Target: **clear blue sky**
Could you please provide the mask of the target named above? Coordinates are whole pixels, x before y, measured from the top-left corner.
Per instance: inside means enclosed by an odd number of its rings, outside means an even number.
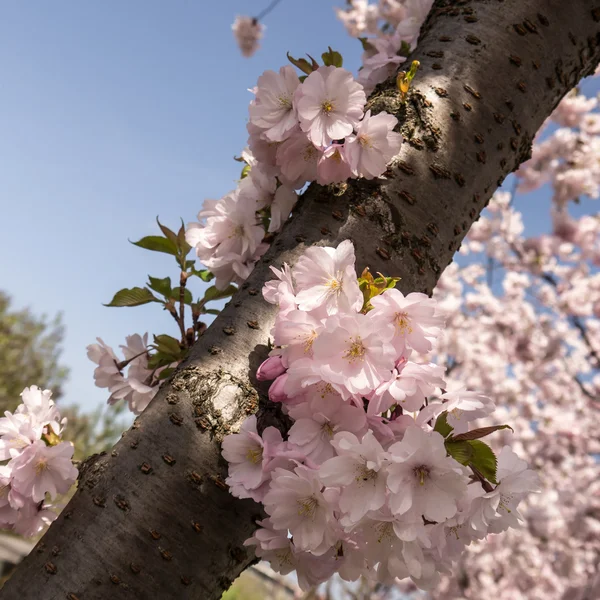
[[[12,294],[16,306],[30,306],[37,314],[63,312],[67,329],[62,360],[72,369],[64,400],[91,409],[106,401],[107,393],[93,386],[93,364],[86,359],[85,347],[99,336],[116,348],[131,332],[175,333],[172,320],[155,305],[132,309],[103,308],[117,289],[144,284],[147,273],[161,277],[176,274],[170,258],[138,249],[127,242],[155,232],[155,216],[174,228],[182,216],[185,222],[193,220],[204,198],[219,197],[234,187],[240,166],[231,159],[245,146],[248,91],[262,71],[285,64],[285,51],[297,56],[306,52],[318,56],[329,44],[343,53],[347,68],[357,69],[361,45],[347,36],[332,9],[344,0],[284,0],[265,20],[267,30],[260,51],[251,59],[243,59],[234,42],[230,26],[236,14],[257,14],[268,4],[267,0],[180,1],[142,0],[83,2],[60,0],[5,1],[0,14],[0,56],[2,91],[0,98],[0,203],[3,211],[0,226],[0,288]]]

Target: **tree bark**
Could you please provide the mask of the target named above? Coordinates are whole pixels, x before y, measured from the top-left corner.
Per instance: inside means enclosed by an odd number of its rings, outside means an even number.
[[[600,0],[519,0],[437,1],[424,25],[417,50],[408,58],[422,63],[406,103],[401,105],[393,79],[377,87],[368,104],[374,113],[384,109],[398,116],[405,139],[400,155],[381,181],[352,181],[335,189],[311,184],[291,219],[249,278],[197,344],[186,361],[110,453],[90,462],[82,472],[77,494],[2,590],[1,599],[91,600],[111,598],[216,599],[255,557],[242,544],[252,533],[262,512],[256,503],[231,498],[224,483],[227,467],[220,455],[220,440],[259,408],[261,424],[281,423],[278,413],[266,401],[265,390],[253,377],[264,356],[276,309],[261,298],[261,287],[271,276],[269,265],[291,264],[307,245],[320,244],[335,246],[343,239],[352,239],[356,247],[358,267],[401,277],[400,290],[430,292],[469,228],[503,179],[529,156],[533,136],[561,98],[583,76],[593,73],[600,57]]]

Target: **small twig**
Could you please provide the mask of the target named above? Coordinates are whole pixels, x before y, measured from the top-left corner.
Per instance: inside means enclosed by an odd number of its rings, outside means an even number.
[[[188,343],[186,334],[185,321],[185,293],[186,289],[187,273],[184,271],[182,271],[180,276],[179,301],[179,321],[181,333],[182,336],[181,341],[182,345],[186,348],[188,347]]]
[[[256,21],[260,21],[262,19],[272,11],[277,5],[282,0],[273,0],[265,9],[258,14],[255,18]]]

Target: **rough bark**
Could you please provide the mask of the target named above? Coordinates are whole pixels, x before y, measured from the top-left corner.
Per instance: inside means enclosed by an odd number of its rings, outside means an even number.
[[[592,73],[600,57],[600,0],[488,0],[455,2],[437,1],[425,25],[414,58],[422,63],[406,105],[401,105],[392,80],[378,87],[369,103],[374,112],[384,109],[397,115],[407,141],[385,180],[350,182],[345,191],[311,185],[291,220],[257,268],[192,351],[191,356],[109,454],[91,462],[81,475],[78,493],[1,592],[1,599],[89,600],[111,598],[217,598],[254,558],[243,546],[261,513],[256,503],[232,499],[225,486],[226,466],[219,453],[219,440],[260,406],[261,422],[280,422],[277,414],[264,401],[265,393],[252,376],[264,356],[275,309],[260,298],[261,287],[270,276],[269,265],[292,263],[307,244],[335,245],[348,237],[356,244],[358,267],[401,277],[400,290],[430,292],[469,228],[503,178],[528,157],[533,136],[561,98],[583,76]]]

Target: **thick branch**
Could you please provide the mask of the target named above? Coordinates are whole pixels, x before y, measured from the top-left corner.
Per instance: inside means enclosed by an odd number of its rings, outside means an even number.
[[[1,592],[1,599],[37,599],[175,598],[216,599],[254,558],[242,545],[262,515],[256,503],[232,499],[223,483],[227,468],[220,456],[219,440],[261,404],[261,421],[280,421],[264,402],[264,392],[252,377],[264,355],[275,308],[261,300],[260,289],[270,275],[269,266],[294,261],[305,246],[315,244],[335,245],[347,237],[356,243],[358,266],[402,277],[400,290],[430,292],[469,228],[504,177],[529,155],[532,137],[560,99],[581,77],[594,71],[600,52],[597,1],[520,0],[438,1],[426,23],[414,58],[422,65],[406,105],[400,105],[392,80],[378,88],[369,102],[374,112],[385,109],[398,115],[407,141],[385,181],[353,181],[341,196],[314,184],[306,193],[293,218],[239,292],[195,346],[188,361],[159,392],[154,401],[110,453],[86,472],[72,501]]]

